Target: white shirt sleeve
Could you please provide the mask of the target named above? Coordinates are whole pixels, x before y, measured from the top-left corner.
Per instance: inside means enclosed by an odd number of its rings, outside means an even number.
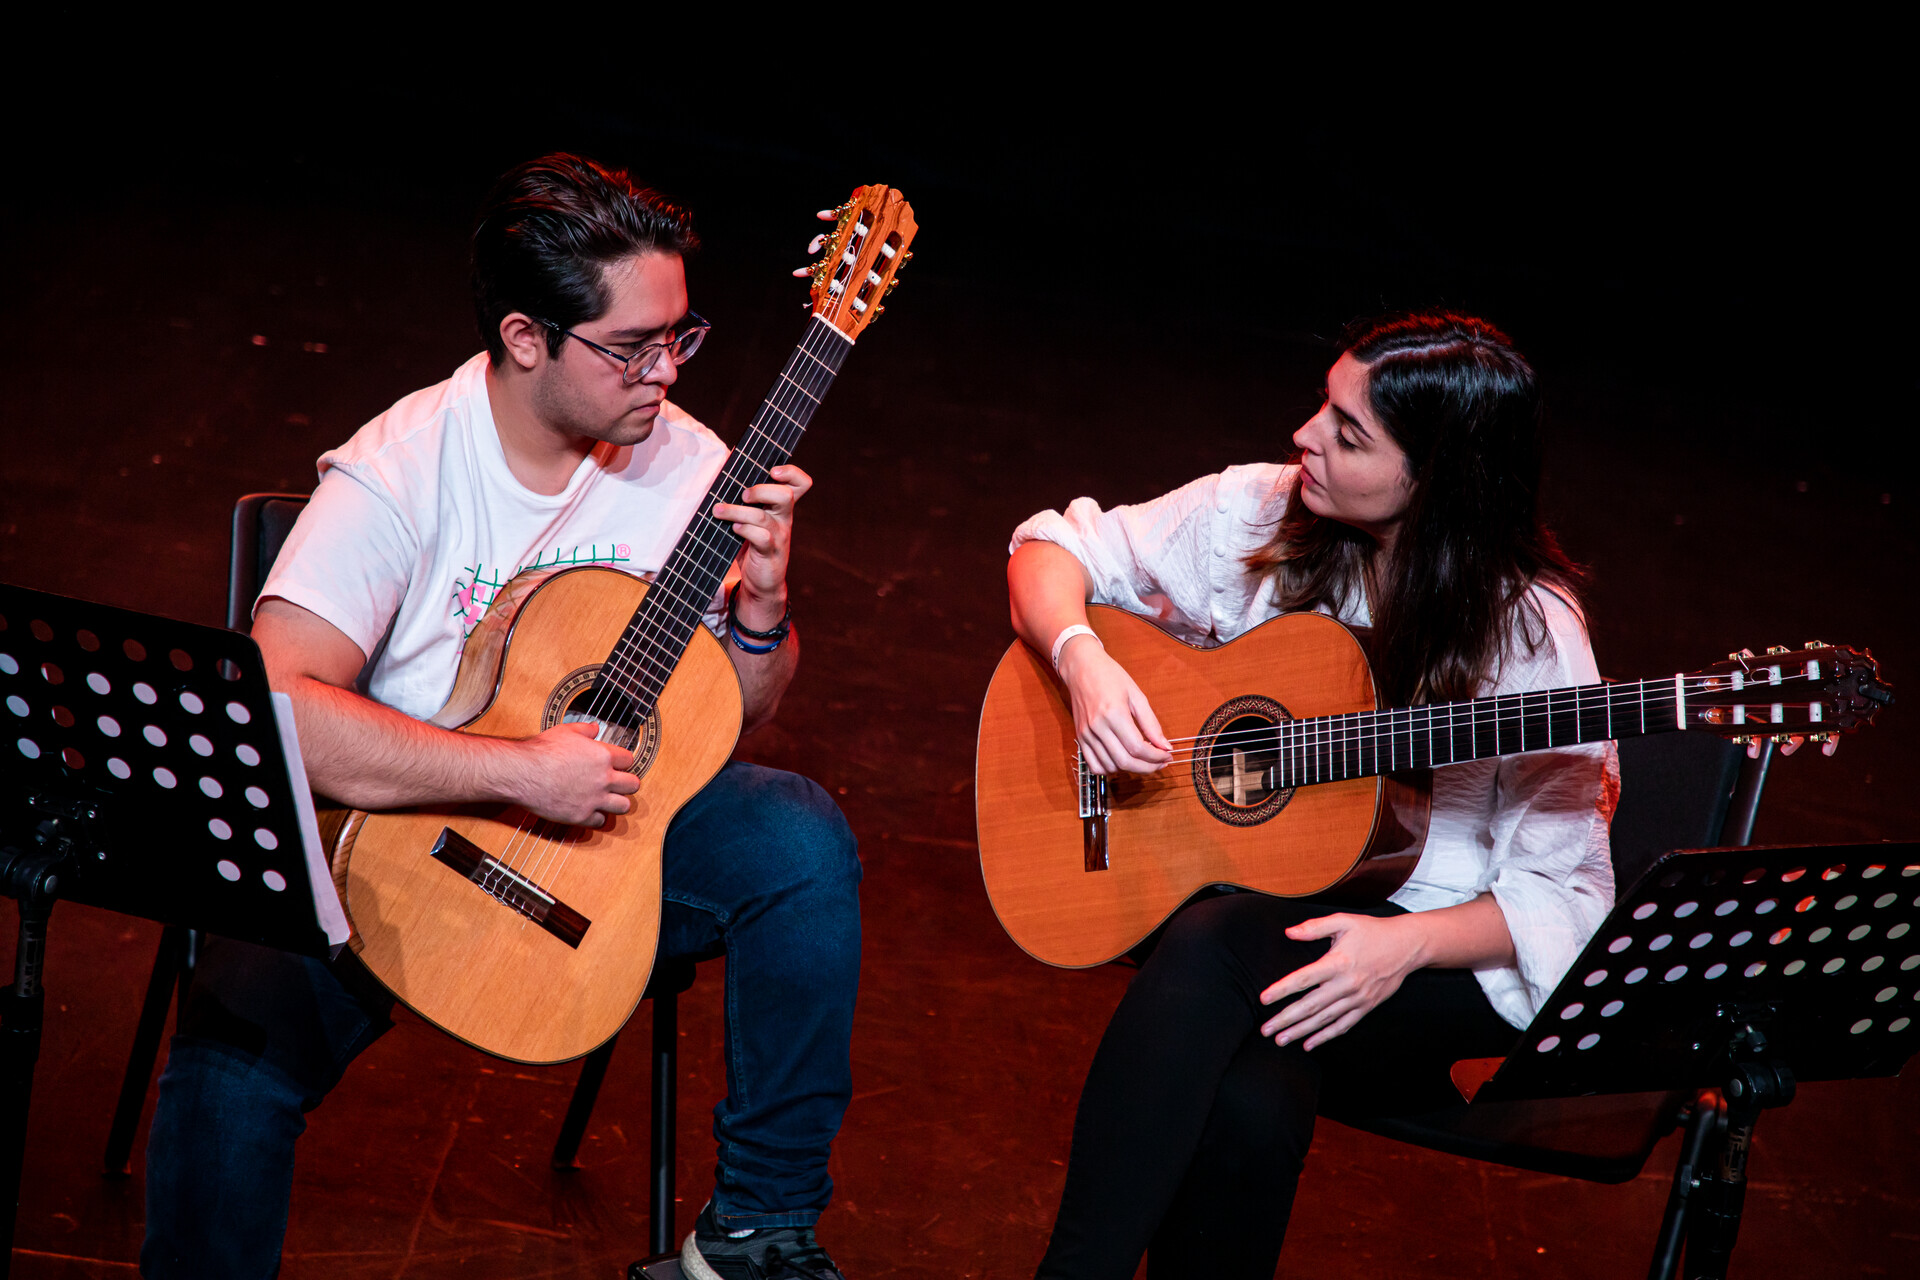
[[[1082,564],[1093,584],[1093,602],[1115,606],[1153,619],[1183,638],[1198,640],[1212,635],[1211,577],[1216,543],[1217,493],[1222,477],[1213,474],[1141,504],[1102,509],[1091,497],[1076,498],[1064,512],[1044,510],[1021,524],[1013,533],[1009,553],[1028,541],[1043,540],[1062,546]],[[1234,563],[1229,569],[1237,575],[1242,567]]]
[[[1495,1011],[1521,1028],[1533,1019],[1613,905],[1615,889],[1610,856],[1609,825],[1619,794],[1617,751],[1611,741],[1503,757],[1497,764],[1489,829],[1493,846],[1473,893],[1490,892],[1505,916],[1516,952],[1516,967],[1480,970],[1477,976]],[[1516,655],[1499,682],[1500,693],[1598,683],[1598,676],[1583,625],[1573,611],[1551,593],[1536,587],[1533,595],[1546,612],[1551,642],[1532,655]]]
[[[375,653],[411,584],[420,553],[416,533],[386,498],[354,477],[347,469],[329,467],[288,537],[262,589],[260,598],[276,597],[305,608],[338,628],[369,657]]]

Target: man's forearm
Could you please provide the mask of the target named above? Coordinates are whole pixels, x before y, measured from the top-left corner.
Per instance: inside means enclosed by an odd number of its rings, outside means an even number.
[[[284,690],[293,699],[296,725],[310,784],[316,792],[356,808],[381,809],[410,804],[513,800],[506,766],[512,745],[498,739],[452,732],[423,722],[350,691],[304,676],[289,680]]]
[[[728,637],[721,641],[739,677],[743,694],[742,737],[772,720],[782,697],[796,672],[799,653],[799,636],[796,628],[769,654],[752,654],[743,650]]]

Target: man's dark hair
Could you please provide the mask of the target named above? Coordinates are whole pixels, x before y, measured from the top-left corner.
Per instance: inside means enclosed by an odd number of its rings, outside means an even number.
[[[478,329],[494,366],[506,358],[499,322],[514,311],[526,313],[568,329],[603,315],[611,304],[603,273],[605,265],[648,252],[669,252],[683,257],[698,247],[689,212],[654,191],[637,185],[625,170],[610,169],[580,156],[558,153],[527,162],[501,176],[480,207],[472,236],[472,290]],[[545,331],[549,353],[557,356],[565,338],[558,330]]]

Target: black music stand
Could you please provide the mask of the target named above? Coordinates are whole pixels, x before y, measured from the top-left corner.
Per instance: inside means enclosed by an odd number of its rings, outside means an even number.
[[[346,922],[328,873],[286,699],[270,692],[258,648],[245,635],[0,584],[0,806],[0,891],[20,901],[15,981],[0,994],[0,1280],[9,1271],[33,1075],[41,1037],[46,926],[53,903],[60,898],[319,957],[331,956],[347,938]]]
[[[1895,1076],[1920,1044],[1920,842],[1778,847],[1677,851],[1656,861],[1617,905],[1498,1071],[1470,1096],[1474,1105],[1524,1099],[1717,1087],[1726,1106],[1697,1112],[1677,1173],[1651,1275],[1671,1275],[1684,1243],[1689,1276],[1722,1277],[1738,1233],[1751,1135],[1761,1110],[1791,1103],[1797,1082]]]

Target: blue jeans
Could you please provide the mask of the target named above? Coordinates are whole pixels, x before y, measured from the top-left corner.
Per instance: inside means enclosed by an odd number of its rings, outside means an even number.
[[[664,842],[662,956],[727,955],[724,1026],[728,1093],[714,1111],[718,1157],[713,1202],[720,1221],[731,1228],[812,1225],[831,1198],[828,1153],[851,1095],[849,1044],[860,967],[859,864],[851,831],[827,793],[804,777],[737,762],[730,764],[675,817]],[[147,1236],[140,1264],[145,1277],[229,1277],[262,1280],[275,1274],[287,1223],[295,1145],[306,1119],[356,1056],[389,1028],[392,1001],[351,959],[335,965],[230,940],[209,939],[161,1081],[147,1157]]]

